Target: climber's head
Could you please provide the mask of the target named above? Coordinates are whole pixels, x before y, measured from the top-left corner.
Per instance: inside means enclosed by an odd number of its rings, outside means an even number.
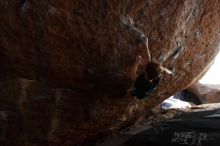
[[[151,62],[149,62],[146,67],[146,71],[145,69],[146,73],[146,79],[149,79],[147,80],[152,81],[159,78],[160,77],[162,72],[161,67],[159,63]]]

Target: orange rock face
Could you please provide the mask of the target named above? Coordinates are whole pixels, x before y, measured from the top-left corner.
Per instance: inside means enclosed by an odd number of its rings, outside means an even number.
[[[64,145],[62,146],[91,144],[100,136],[123,129],[141,119],[148,110],[177,91],[186,87],[196,79],[215,57],[220,41],[220,0],[214,0],[134,0],[112,1],[100,0],[87,1],[77,0],[42,0],[34,1],[30,0],[8,1],[0,0],[0,59],[1,63],[0,70],[1,89],[0,100],[0,142],[7,146],[16,145]],[[136,73],[140,74],[141,70],[147,63],[147,51],[143,41],[147,36],[149,40],[149,48],[153,60],[162,64],[173,72],[172,76],[164,74],[160,83],[155,92],[142,101],[130,96],[129,91],[134,81],[128,74],[138,55],[142,57],[142,62]]]

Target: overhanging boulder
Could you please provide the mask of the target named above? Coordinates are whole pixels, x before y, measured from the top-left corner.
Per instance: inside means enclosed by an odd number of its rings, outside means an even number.
[[[3,130],[0,140],[4,144],[24,145],[24,141],[28,146],[52,144],[57,145],[80,145],[89,143],[99,136],[120,130],[134,123],[139,119],[143,118],[147,111],[176,92],[186,87],[197,79],[214,58],[218,50],[220,27],[220,0],[147,0],[126,0],[120,1],[114,0],[110,1],[102,0],[85,1],[79,0],[43,0],[33,1],[29,0],[9,1],[0,0],[0,59],[1,63],[0,70],[1,87],[0,104],[1,111],[0,126]],[[142,56],[143,60],[138,70],[138,75],[147,62],[147,50],[142,41],[143,37],[149,37],[149,48],[153,60],[162,64],[173,72],[172,76],[164,74],[162,79],[156,90],[144,100],[139,100],[128,93],[134,81],[129,74],[129,70],[138,56]],[[12,132],[12,128],[4,128],[5,126],[18,128]],[[11,130],[8,135],[6,130]],[[18,134],[22,139],[17,139]]]

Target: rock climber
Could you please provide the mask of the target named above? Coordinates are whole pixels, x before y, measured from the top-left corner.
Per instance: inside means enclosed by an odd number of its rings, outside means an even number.
[[[162,77],[162,72],[166,72],[167,74],[171,74],[173,73],[169,70],[163,67],[162,66],[160,63],[153,62],[151,59],[151,56],[148,47],[148,39],[146,39],[146,45],[148,57],[149,62],[148,63],[143,71],[140,75],[136,77],[133,87],[132,91],[132,96],[134,96],[138,98],[138,99],[142,99],[146,97],[156,89]],[[136,73],[138,65],[141,63],[141,57],[140,55],[136,61],[136,63],[133,72],[135,72]]]

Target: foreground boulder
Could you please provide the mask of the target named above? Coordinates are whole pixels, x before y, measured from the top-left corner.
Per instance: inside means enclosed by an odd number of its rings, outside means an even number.
[[[116,1],[96,0],[90,1],[72,0],[44,0],[32,1],[28,0],[6,1],[0,0],[0,59],[1,63],[0,70],[1,89],[0,98],[0,143],[10,146],[15,145],[64,145],[62,146],[92,144],[98,138],[107,134],[118,131],[131,125],[145,116],[147,111],[174,93],[186,87],[197,79],[208,67],[218,51],[220,27],[220,0],[177,0],[141,0],[137,1],[133,0]],[[138,69],[138,75],[147,63],[147,51],[143,41],[144,37],[149,39],[149,48],[153,60],[162,64],[173,72],[172,76],[165,74],[156,90],[143,101],[130,96],[129,91],[135,80],[128,74],[138,55],[142,57],[142,62]]]

